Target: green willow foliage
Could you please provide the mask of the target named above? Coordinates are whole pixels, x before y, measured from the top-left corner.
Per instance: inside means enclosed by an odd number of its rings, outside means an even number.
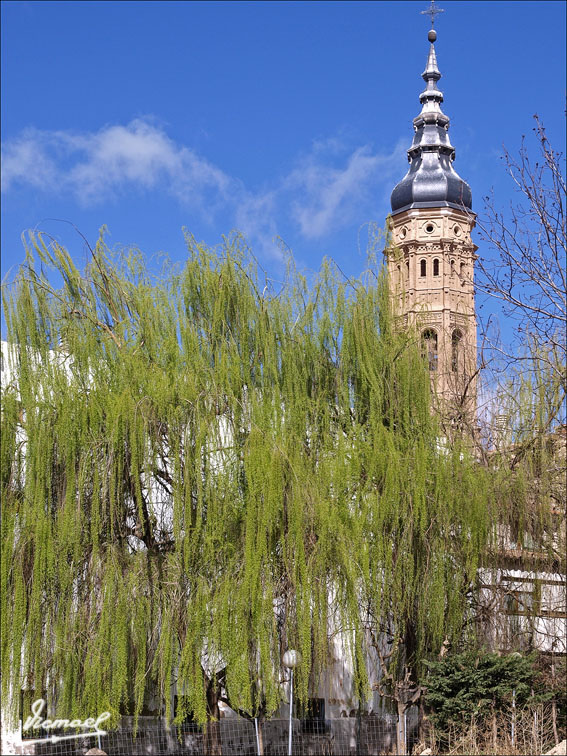
[[[206,687],[214,673],[221,673],[231,705],[249,713],[275,711],[281,699],[282,653],[287,648],[298,648],[304,659],[297,671],[298,696],[302,699],[329,657],[329,633],[346,629],[361,697],[369,692],[365,629],[390,630],[412,664],[439,650],[445,638],[458,644],[469,610],[467,594],[492,530],[486,473],[463,448],[440,447],[437,422],[430,410],[429,378],[414,341],[393,331],[385,275],[346,283],[325,263],[312,287],[291,268],[281,293],[268,294],[240,237],[226,239],[221,250],[209,250],[187,236],[188,260],[181,271],[168,267],[154,279],[138,253],[112,259],[101,238],[85,271],[78,271],[66,249],[32,236],[26,262],[5,299],[8,340],[17,346],[18,386],[4,391],[2,415],[2,689],[4,705],[15,712],[21,687],[42,691],[62,710],[84,717],[105,710],[138,714],[153,690],[171,718],[171,685],[176,681],[184,709],[202,721],[208,717]]]

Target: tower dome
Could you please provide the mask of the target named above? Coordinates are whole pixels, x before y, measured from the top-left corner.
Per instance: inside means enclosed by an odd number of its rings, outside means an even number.
[[[414,132],[413,142],[408,152],[409,169],[406,175],[395,187],[391,196],[392,213],[396,214],[412,208],[449,207],[462,210],[472,210],[472,195],[469,185],[457,174],[452,165],[456,153],[450,141],[448,132],[449,119],[442,111],[443,93],[436,87],[441,75],[438,69],[434,44],[437,33],[432,29],[429,33],[430,48],[426,68],[422,76],[427,86],[420,96],[422,107],[420,114],[413,120]]]

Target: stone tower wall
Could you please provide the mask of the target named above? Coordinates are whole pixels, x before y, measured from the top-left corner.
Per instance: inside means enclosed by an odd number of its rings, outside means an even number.
[[[476,404],[476,321],[474,295],[474,267],[476,247],[471,240],[471,232],[475,225],[474,214],[447,207],[412,208],[392,216],[390,224],[391,242],[388,257],[388,270],[395,311],[403,327],[416,329],[422,344],[422,349],[429,365],[433,387],[437,396],[452,404],[466,405],[467,413],[473,412]]]

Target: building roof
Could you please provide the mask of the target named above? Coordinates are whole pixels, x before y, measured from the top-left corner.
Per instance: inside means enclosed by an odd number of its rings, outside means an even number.
[[[428,35],[430,47],[426,68],[422,76],[427,86],[420,96],[422,107],[420,114],[413,120],[414,138],[411,146],[407,153],[410,166],[406,175],[395,187],[391,196],[392,213],[396,214],[412,208],[441,207],[450,207],[472,211],[472,194],[469,186],[455,171],[452,164],[455,157],[455,152],[448,135],[449,119],[441,110],[443,95],[436,85],[441,76],[438,68],[434,43],[437,36],[435,30],[431,29]]]

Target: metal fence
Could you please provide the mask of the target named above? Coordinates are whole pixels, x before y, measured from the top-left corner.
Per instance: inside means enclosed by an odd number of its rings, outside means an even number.
[[[395,715],[368,713],[332,719],[292,720],[292,755],[297,756],[377,756],[384,754],[420,753],[427,745],[435,753],[467,754],[540,754],[565,737],[564,714],[558,717],[553,702],[500,712],[498,719],[484,721],[473,719],[438,734],[429,721],[426,726],[422,741],[418,743],[417,707],[412,707],[403,718]],[[77,737],[65,732],[66,739],[47,737],[41,740],[3,741],[1,753],[36,756],[85,756],[91,752],[92,756],[158,756],[168,754],[176,756],[288,756],[289,719],[248,720],[233,715],[203,726],[190,723],[181,726],[167,725],[163,719],[140,717],[136,733],[132,718],[124,717],[119,728],[101,736]]]
[[[181,726],[167,726],[163,721],[140,717],[136,735],[131,720],[125,719],[121,727],[103,736],[54,741],[49,739],[26,746],[25,740],[15,752],[49,756],[85,756],[89,750],[97,748],[107,756],[148,755],[154,756],[169,754],[175,756],[288,756],[289,719],[248,720],[237,717],[228,717],[204,726],[189,724]],[[292,720],[292,753],[296,756],[371,756],[396,752],[399,725],[397,716],[365,714],[367,715],[323,720]],[[412,740],[410,727],[408,722],[406,740],[407,752],[411,752]]]

